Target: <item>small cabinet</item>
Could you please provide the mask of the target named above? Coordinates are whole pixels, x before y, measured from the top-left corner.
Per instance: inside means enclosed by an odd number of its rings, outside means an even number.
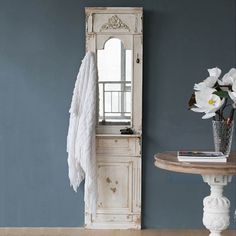
[[[142,133],[142,68],[143,64],[142,49],[142,20],[143,12],[142,8],[93,8],[90,7],[85,9],[86,17],[86,49],[95,52],[97,58],[98,76],[97,122],[96,135],[96,148],[98,183],[98,192],[97,213],[95,219],[89,214],[90,209],[85,209],[85,224],[86,228],[102,229],[141,229],[141,155],[142,151],[141,147]],[[119,130],[127,127],[133,129],[133,134],[121,135]]]

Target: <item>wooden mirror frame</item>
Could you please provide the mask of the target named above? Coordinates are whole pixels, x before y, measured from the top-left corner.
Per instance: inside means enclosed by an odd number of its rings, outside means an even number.
[[[133,54],[132,98],[131,127],[134,130],[135,134],[141,134],[142,126],[142,94],[143,60],[143,35],[142,30],[143,8],[130,8],[126,7],[122,8],[112,7],[108,8],[102,7],[90,7],[85,9],[86,17],[86,51],[91,51],[96,53],[98,49],[103,49],[105,42],[112,37],[120,39],[123,43],[126,49],[132,50]],[[127,126],[113,125],[101,125],[97,122],[97,134],[118,134],[122,128]]]

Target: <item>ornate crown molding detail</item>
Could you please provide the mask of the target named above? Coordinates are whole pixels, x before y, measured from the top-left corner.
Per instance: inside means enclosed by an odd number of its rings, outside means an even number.
[[[109,18],[107,23],[106,23],[101,26],[100,31],[102,31],[112,29],[125,29],[129,31],[130,31],[130,28],[123,22],[122,21],[117,15],[112,16],[111,18]]]

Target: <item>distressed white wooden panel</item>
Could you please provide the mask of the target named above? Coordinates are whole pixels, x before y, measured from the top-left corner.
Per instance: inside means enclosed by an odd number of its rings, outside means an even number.
[[[142,48],[143,44],[142,39],[143,41],[142,35],[134,35],[133,44],[134,44],[133,53],[133,59],[134,57],[133,64],[133,69],[134,67],[133,74],[133,100],[135,103],[140,105],[135,105],[131,108],[133,109],[132,115],[133,123],[133,128],[137,131],[135,132],[141,133],[142,131],[142,105],[139,104],[142,104],[142,73],[143,55]]]
[[[93,32],[102,33],[110,32],[123,33],[135,33],[136,16],[132,14],[124,14],[114,13],[112,14],[93,14],[93,21],[94,23],[92,29]]]
[[[87,224],[87,226],[86,227],[90,229],[141,229],[140,219],[140,215],[131,215],[125,214],[127,215],[107,214],[98,214],[97,219],[91,223]]]
[[[86,49],[96,53],[98,49],[102,49],[106,41],[112,37],[121,39],[126,48],[133,51],[132,105],[132,118],[130,127],[134,129],[135,135],[120,135],[120,129],[125,128],[123,125],[101,125],[97,124],[96,148],[98,171],[98,205],[96,218],[94,220],[89,213],[91,209],[85,209],[85,227],[93,229],[141,229],[141,148],[142,122],[142,66],[143,62],[142,47],[142,8],[114,8],[98,7],[90,8],[86,8]]]
[[[141,34],[143,25],[143,9],[140,7],[131,8],[127,7],[118,8],[116,7],[94,7],[92,8],[90,7],[85,8],[86,18],[86,33],[94,33],[98,34],[102,33],[103,34],[107,33],[122,34]]]
[[[140,138],[128,138],[120,136],[120,137],[113,138],[107,137],[97,137],[96,140],[97,145],[96,143],[97,154],[108,154],[112,156],[113,155],[135,156],[139,156],[140,154],[140,150],[141,148],[139,144],[140,142]]]
[[[133,192],[132,197],[133,195],[132,202],[132,212],[135,213],[141,214],[141,178],[141,157],[134,157],[133,159],[132,157],[133,163],[133,176],[132,174],[133,182]],[[140,220],[140,215],[139,218]]]
[[[106,222],[114,223],[115,221],[115,223],[120,222],[131,222],[133,219],[133,217],[127,214],[117,215],[119,214],[99,214],[99,212],[96,218],[96,222],[100,222],[100,223],[105,221]]]
[[[123,212],[131,211],[131,207],[132,201],[131,197],[132,191],[132,162],[98,162],[98,190],[99,194],[98,199],[98,212]]]
[[[90,51],[96,53],[96,36],[97,38],[96,34],[89,34],[88,36],[87,34],[86,41],[86,51]]]

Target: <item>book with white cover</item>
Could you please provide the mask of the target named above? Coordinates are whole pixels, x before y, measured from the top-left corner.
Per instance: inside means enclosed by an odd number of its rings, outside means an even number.
[[[194,162],[227,162],[227,156],[225,155],[221,152],[214,152],[196,151],[179,151],[178,154],[178,159],[179,161]]]

